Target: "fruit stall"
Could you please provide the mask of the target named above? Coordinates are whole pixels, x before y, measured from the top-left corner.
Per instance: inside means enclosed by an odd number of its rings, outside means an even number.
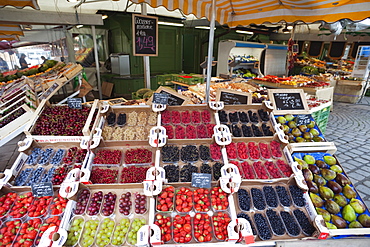
[[[370,213],[345,172],[342,165],[335,155],[336,145],[327,141],[322,130],[310,112],[302,90],[288,90],[276,89],[267,91],[270,100],[261,104],[231,105],[214,101],[209,104],[179,105],[168,105],[157,99],[164,95],[154,95],[150,105],[115,105],[97,100],[83,105],[81,109],[74,109],[67,105],[53,105],[44,100],[40,104],[26,130],[26,139],[19,143],[19,155],[12,168],[4,171],[0,178],[0,230],[6,234],[0,236],[0,241],[15,246],[23,242],[30,246],[125,246],[162,244],[167,246],[194,245],[248,244],[252,246],[265,245],[275,246],[278,241],[290,240],[324,239],[342,235],[363,235],[369,233]],[[81,120],[75,122],[77,115]]]

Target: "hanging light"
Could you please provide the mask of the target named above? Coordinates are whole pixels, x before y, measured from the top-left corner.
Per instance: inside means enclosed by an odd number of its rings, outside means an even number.
[[[287,22],[284,29],[282,29],[283,34],[284,33],[285,34],[290,33],[290,31],[288,27],[288,26]]]
[[[103,20],[108,18],[108,15],[102,15],[102,18]]]
[[[23,25],[23,29],[26,30],[32,30],[32,25]]]

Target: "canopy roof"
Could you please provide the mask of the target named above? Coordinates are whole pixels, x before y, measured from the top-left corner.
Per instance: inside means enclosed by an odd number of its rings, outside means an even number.
[[[275,23],[283,21],[290,23],[297,21],[302,21],[306,23],[311,23],[317,21],[334,22],[346,18],[355,21],[362,20],[370,16],[370,2],[367,0],[216,0],[216,20],[221,24],[226,24],[230,27],[235,27],[239,25],[244,26],[251,24],[261,24],[266,22]],[[140,3],[146,2],[153,7],[163,6],[170,10],[181,9],[186,15],[193,14],[199,18],[205,17],[210,20],[211,14],[211,0],[180,0],[176,1],[160,0],[132,0],[131,2]]]
[[[37,3],[37,0],[1,0],[0,3],[0,8],[3,7],[8,6],[12,6],[18,8],[23,8],[27,6],[31,7],[35,9],[39,9],[39,7]],[[51,1],[53,0],[49,0]]]

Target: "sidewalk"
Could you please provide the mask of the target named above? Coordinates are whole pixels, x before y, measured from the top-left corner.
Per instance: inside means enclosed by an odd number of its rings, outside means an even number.
[[[328,126],[325,135],[326,139],[335,143],[338,150],[336,154],[345,171],[348,175],[368,207],[370,207],[370,97],[365,97],[360,104],[353,104],[334,102],[334,111],[330,113]],[[10,142],[0,148],[0,171],[11,167],[19,153],[17,150],[17,142],[24,139],[24,134],[18,136]]]

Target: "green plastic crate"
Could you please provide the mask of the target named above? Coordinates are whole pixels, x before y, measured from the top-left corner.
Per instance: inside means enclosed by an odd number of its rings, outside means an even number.
[[[158,75],[156,76],[157,84],[160,85],[173,85],[173,83],[171,82],[173,79],[173,74],[167,74],[163,75]]]

